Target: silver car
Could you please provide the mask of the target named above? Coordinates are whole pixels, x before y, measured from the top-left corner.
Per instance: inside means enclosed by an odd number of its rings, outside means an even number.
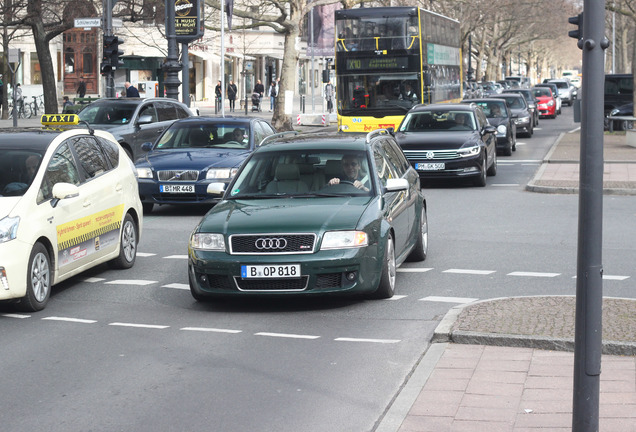
[[[141,145],[146,142],[155,142],[165,129],[176,120],[196,115],[186,105],[174,99],[162,98],[105,98],[96,101],[88,105],[79,112],[80,119],[99,129],[107,131],[114,135],[133,161],[145,154],[141,149]]]

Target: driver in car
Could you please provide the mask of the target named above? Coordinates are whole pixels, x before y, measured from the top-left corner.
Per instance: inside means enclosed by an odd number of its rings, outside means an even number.
[[[244,142],[244,133],[242,129],[240,128],[235,128],[233,131],[232,140],[242,143]]]
[[[357,188],[366,191],[370,191],[361,181],[360,168],[361,164],[359,158],[354,155],[343,155],[342,162],[343,174],[339,177],[335,177],[329,180],[328,185],[334,185],[339,184],[342,182],[348,182]]]

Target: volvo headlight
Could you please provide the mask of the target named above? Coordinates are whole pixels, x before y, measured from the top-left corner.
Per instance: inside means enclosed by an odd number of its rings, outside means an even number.
[[[0,220],[0,243],[7,242],[16,238],[20,219],[17,215],[16,217],[6,217]]]
[[[225,243],[223,234],[213,233],[194,233],[191,237],[190,241],[190,245],[193,249],[213,251],[225,251]]]
[[[368,237],[366,232],[360,231],[329,231],[324,234],[321,246],[321,250],[330,249],[352,248],[368,246]]]
[[[237,168],[223,168],[221,169],[209,169],[206,174],[206,179],[229,179],[233,178],[236,174],[238,170]]]
[[[473,146],[461,148],[458,150],[458,154],[462,157],[467,157],[474,156],[479,154],[481,150],[479,145],[473,145]]]
[[[145,178],[152,179],[153,177],[152,169],[150,168],[138,168],[136,169],[138,178]]]
[[[497,133],[501,135],[506,135],[507,131],[507,129],[505,125],[499,125],[497,128]]]

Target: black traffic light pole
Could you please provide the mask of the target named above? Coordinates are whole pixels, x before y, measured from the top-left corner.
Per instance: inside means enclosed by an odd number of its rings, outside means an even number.
[[[182,70],[182,66],[178,59],[175,22],[175,0],[166,0],[165,4],[166,12],[166,22],[165,26],[168,45],[168,55],[162,68],[166,74],[166,79],[164,83],[166,90],[166,96],[169,98],[178,99],[179,91],[178,89],[181,84],[177,74]]]
[[[104,53],[103,59],[103,63],[100,67],[103,75],[105,76],[106,92],[106,97],[115,97],[114,80],[114,71],[113,71],[110,57]],[[113,0],[104,0],[103,7],[104,5],[103,28],[104,42],[107,37],[113,36],[112,23],[112,16]]]
[[[568,19],[571,24],[578,24],[579,29],[568,33],[578,40],[578,45],[582,52],[582,81],[579,203],[577,262],[573,408],[572,432],[597,432],[599,427],[599,400],[602,346],[602,221],[603,187],[604,83],[604,51],[610,44],[604,36],[605,0],[584,0],[584,14]]]

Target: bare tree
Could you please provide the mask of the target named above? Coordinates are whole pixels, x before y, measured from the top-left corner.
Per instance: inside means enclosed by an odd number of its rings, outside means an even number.
[[[0,23],[2,27],[2,45],[3,59],[1,72],[3,81],[2,92],[0,96],[2,103],[2,119],[8,119],[8,88],[9,80],[12,75],[9,68],[8,57],[9,46],[12,41],[24,37],[24,32],[21,28],[24,24],[23,19],[26,6],[26,1],[18,0],[5,0],[0,2],[0,9],[3,19]]]

